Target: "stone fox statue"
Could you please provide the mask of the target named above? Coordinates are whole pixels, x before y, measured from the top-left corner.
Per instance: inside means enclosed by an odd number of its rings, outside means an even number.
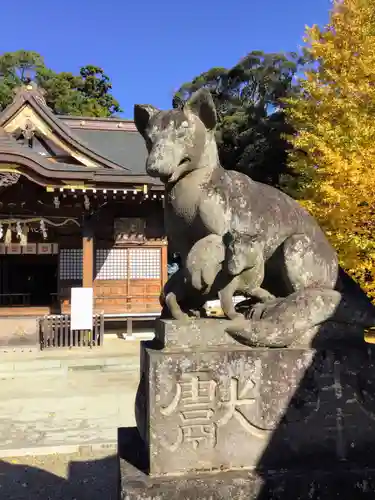
[[[236,292],[240,292],[245,296],[257,299],[262,302],[273,299],[273,295],[260,287],[264,278],[264,261],[262,249],[257,239],[252,236],[241,236],[237,232],[227,233],[224,237],[214,234],[209,235],[194,244],[187,257],[183,283],[179,285],[174,284],[169,292],[168,285],[162,295],[162,305],[166,304],[171,312],[173,317],[177,319],[184,319],[187,315],[181,308],[179,304],[183,302],[187,295],[197,295],[197,302],[194,309],[202,309],[206,301],[214,299],[218,296],[224,313],[228,318],[233,319],[243,316],[234,309],[233,297]]]
[[[146,170],[151,177],[159,178],[165,185],[166,193],[164,214],[166,231],[172,250],[179,253],[184,265],[191,248],[199,240],[211,234],[222,236],[233,230],[245,235],[259,235],[266,263],[264,287],[275,296],[282,297],[316,288],[327,312],[326,319],[322,310],[318,322],[331,318],[333,308],[326,308],[327,303],[337,304],[337,293],[334,289],[338,279],[338,258],[316,221],[294,200],[276,188],[254,181],[249,177],[239,172],[224,170],[220,164],[214,133],[217,119],[215,107],[209,91],[203,89],[193,94],[182,109],[161,111],[150,105],[136,105],[134,111],[135,125],[145,140],[148,151]]]

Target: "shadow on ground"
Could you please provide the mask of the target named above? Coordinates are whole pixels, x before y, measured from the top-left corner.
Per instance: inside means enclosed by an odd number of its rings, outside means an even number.
[[[116,456],[111,456],[103,459],[80,461],[71,461],[67,466],[67,480],[37,467],[0,461],[0,498],[6,500],[112,500],[116,498],[118,475],[118,467]]]

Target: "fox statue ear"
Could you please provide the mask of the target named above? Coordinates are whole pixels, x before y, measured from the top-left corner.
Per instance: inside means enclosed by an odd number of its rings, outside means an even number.
[[[192,94],[192,95],[186,103],[184,107],[185,110],[189,110],[193,113],[198,116],[208,130],[212,130],[216,127],[217,121],[217,115],[215,105],[210,92],[207,89],[203,88]]]
[[[151,118],[160,111],[157,108],[151,105],[145,104],[146,105],[136,104],[134,107],[134,121],[137,129],[139,133],[143,136]]]

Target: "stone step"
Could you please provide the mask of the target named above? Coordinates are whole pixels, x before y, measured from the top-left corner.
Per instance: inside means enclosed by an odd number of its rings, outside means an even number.
[[[20,376],[28,376],[32,373],[38,375],[63,374],[69,371],[95,370],[106,371],[122,371],[133,372],[139,370],[139,356],[138,352],[110,354],[88,352],[86,357],[77,350],[65,355],[58,356],[58,353],[54,352],[54,356],[42,356],[41,353],[28,353],[23,357],[19,353],[16,357],[13,352],[8,355],[2,353],[0,357],[0,379],[9,377]]]
[[[90,370],[111,371],[120,370],[133,372],[139,370],[139,357],[132,358],[128,356],[123,357],[105,358],[99,358],[59,360],[50,359],[42,360],[7,362],[0,363],[0,379],[11,376],[29,376],[31,373],[40,375],[59,374],[63,374],[69,371]]]
[[[79,443],[75,444],[57,444],[53,446],[44,445],[38,446],[29,446],[13,448],[0,448],[0,459],[12,457],[43,456],[62,454],[75,454],[100,453],[107,452],[109,456],[117,453],[118,444],[116,440],[109,440],[107,441],[98,441],[83,445]]]

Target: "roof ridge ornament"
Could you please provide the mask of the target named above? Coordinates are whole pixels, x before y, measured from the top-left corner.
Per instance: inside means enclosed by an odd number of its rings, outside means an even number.
[[[26,99],[29,94],[41,105],[48,107],[46,100],[45,101],[46,90],[38,86],[36,82],[31,80],[30,78],[26,78],[23,84],[15,88],[14,93],[14,98],[13,102],[17,101],[20,98]]]

